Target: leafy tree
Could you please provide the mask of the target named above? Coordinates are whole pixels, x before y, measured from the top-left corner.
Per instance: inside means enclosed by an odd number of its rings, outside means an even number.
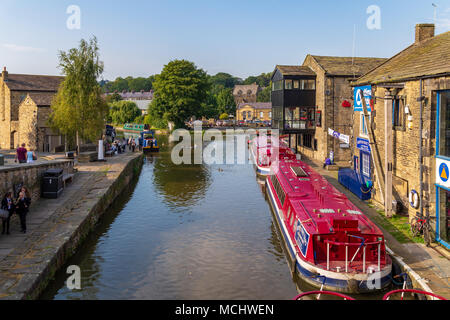
[[[110,116],[113,123],[117,124],[121,124],[130,123],[134,122],[136,118],[140,117],[142,114],[141,110],[137,106],[134,102],[130,101],[118,101],[110,104]]]
[[[176,127],[183,127],[186,120],[193,116],[199,116],[202,112],[202,106],[206,101],[210,86],[205,71],[196,67],[194,63],[184,60],[175,60],[168,63],[164,68],[153,84],[154,88],[154,98],[150,112],[153,120],[164,121],[162,122],[173,121]]]
[[[219,118],[221,120],[227,120],[229,117],[230,116],[226,113],[222,113]]]
[[[217,97],[218,113],[223,113],[234,114],[236,109],[235,101],[232,93],[232,89],[228,88],[220,91]]]
[[[70,140],[77,137],[77,146],[79,146],[79,138],[91,141],[93,141],[101,137],[108,113],[108,106],[101,95],[101,89],[97,80],[103,72],[104,67],[103,63],[99,59],[99,50],[97,40],[94,36],[90,41],[81,40],[78,48],[72,48],[68,52],[60,51],[58,55],[59,59],[59,65],[65,77],[51,106],[52,111],[49,119],[49,123],[51,127],[63,134]]]
[[[106,98],[106,102],[109,103],[111,103],[119,101],[123,100],[122,99],[121,95],[117,93],[113,93],[115,94],[108,95]]]
[[[258,94],[257,99],[258,102],[271,102],[271,85],[270,85],[266,87]]]

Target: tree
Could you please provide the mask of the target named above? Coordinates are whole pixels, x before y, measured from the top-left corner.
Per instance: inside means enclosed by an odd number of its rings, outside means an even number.
[[[97,80],[103,72],[104,67],[103,63],[99,59],[99,50],[96,37],[94,37],[88,41],[81,40],[78,48],[72,48],[68,52],[60,51],[58,56],[59,58],[59,65],[65,77],[60,86],[56,96],[51,106],[51,114],[49,118],[49,123],[51,127],[63,134],[69,139],[77,138],[77,146],[79,146],[79,138],[91,141],[101,138],[108,112],[108,106],[101,95],[101,89]]]
[[[236,109],[235,101],[232,93],[232,89],[228,88],[222,90],[218,93],[217,98],[218,111],[219,113],[223,113],[234,114]]]
[[[227,120],[229,117],[230,116],[226,113],[222,113],[219,118],[221,120]]]
[[[111,103],[123,100],[120,94],[116,93],[112,94],[111,94],[106,97],[106,101],[107,103]]]
[[[257,98],[257,102],[271,102],[271,87],[270,85],[266,87],[258,94]]]
[[[137,106],[135,102],[129,101],[118,101],[110,104],[110,117],[112,122],[116,124],[121,124],[130,123],[134,122],[136,118],[140,117],[142,114],[141,110]]]
[[[154,92],[154,98],[150,112],[152,119],[163,122],[172,121],[177,128],[184,126],[184,122],[192,116],[199,116],[202,112],[202,104],[206,102],[210,85],[207,78],[206,72],[196,67],[194,63],[184,60],[175,60],[168,63],[164,68],[153,84]]]

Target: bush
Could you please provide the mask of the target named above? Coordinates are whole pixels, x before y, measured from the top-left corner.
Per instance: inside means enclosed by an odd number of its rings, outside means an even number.
[[[230,116],[226,113],[222,113],[219,118],[221,120],[227,120],[229,117]]]

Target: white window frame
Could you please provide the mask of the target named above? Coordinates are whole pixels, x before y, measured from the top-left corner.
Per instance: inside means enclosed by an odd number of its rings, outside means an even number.
[[[366,153],[361,153],[361,163],[362,167],[361,170],[362,174],[366,177],[370,177],[370,155]]]
[[[365,125],[366,129],[366,131],[364,131],[364,127],[365,121],[364,112],[360,112],[360,128],[359,133],[360,137],[368,138],[369,136],[368,131],[368,127],[369,126]],[[371,115],[369,112],[369,121],[371,121]]]

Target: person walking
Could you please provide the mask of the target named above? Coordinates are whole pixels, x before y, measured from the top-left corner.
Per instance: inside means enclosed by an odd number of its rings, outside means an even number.
[[[16,207],[16,212],[19,214],[21,227],[21,231],[22,233],[26,233],[26,228],[27,230],[26,223],[26,218],[27,214],[29,211],[29,207],[31,203],[31,199],[27,197],[25,192],[21,191],[15,205]]]
[[[133,139],[131,142],[131,151],[134,153],[135,152],[136,144],[135,140]]]
[[[26,156],[28,151],[27,150],[25,147],[26,146],[24,142],[16,151],[15,162],[19,161],[19,163],[25,163],[27,162],[27,158]]]
[[[7,218],[3,218],[2,221],[2,234],[6,234],[9,235],[10,233],[10,219],[15,210],[12,192],[8,192],[2,200],[1,205],[1,209],[8,211],[9,214]]]
[[[31,150],[29,150],[28,152],[27,150],[26,157],[27,163],[33,163],[36,159],[37,161],[37,158],[35,152]]]

